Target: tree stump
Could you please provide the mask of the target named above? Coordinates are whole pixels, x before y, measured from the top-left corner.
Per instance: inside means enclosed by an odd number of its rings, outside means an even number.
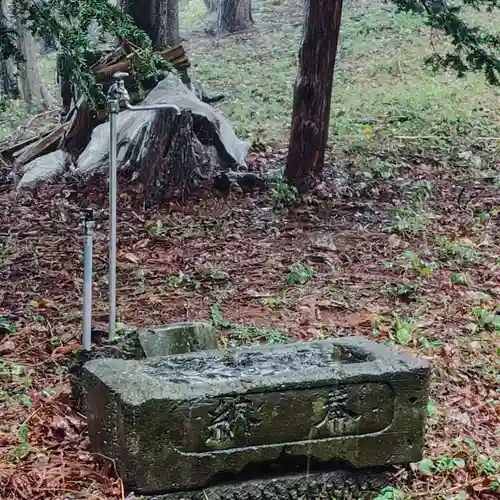
[[[198,185],[214,180],[223,173],[244,167],[248,143],[237,138],[230,123],[209,105],[203,102],[175,74],[170,74],[149,93],[143,101],[144,105],[174,104],[182,110],[180,116],[172,109],[124,110],[117,115],[117,168],[121,179],[140,184],[139,190],[134,185],[134,191],[143,193],[143,203],[148,207],[158,204],[168,199],[183,197]],[[84,182],[94,174],[107,172],[109,165],[110,135],[109,121],[95,127],[87,144],[83,142],[89,132],[90,124],[86,110],[82,108],[82,118],[62,125],[65,129],[74,126],[79,132],[73,141],[62,141],[64,151],[70,149],[75,161],[74,168],[66,172],[65,176],[75,177]],[[47,164],[42,155],[35,163],[28,163],[23,169],[29,181],[21,179],[17,189],[31,189],[50,179],[50,172],[40,167]],[[59,169],[54,175],[62,174]],[[76,141],[79,136],[83,141]]]

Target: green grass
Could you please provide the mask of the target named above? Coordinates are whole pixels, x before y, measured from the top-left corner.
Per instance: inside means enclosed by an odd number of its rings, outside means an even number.
[[[394,150],[400,147],[450,149],[450,141],[458,145],[500,136],[500,89],[489,87],[481,73],[460,79],[451,73],[433,74],[424,64],[424,58],[433,52],[431,36],[421,17],[406,13],[397,13],[392,5],[380,1],[352,0],[344,8],[339,55],[335,75],[330,122],[330,146],[338,154],[344,151],[364,151],[384,148]],[[202,33],[207,23],[204,0],[181,0],[180,22],[189,56],[192,62],[191,74],[211,91],[223,91],[230,95],[219,107],[232,121],[238,136],[276,146],[286,144],[289,132],[298,51],[302,34],[302,15],[300,5],[294,0],[255,0],[253,7],[257,30],[243,35],[230,36],[217,40]],[[0,138],[9,134],[38,109],[32,109],[19,102],[12,102],[1,115]],[[41,60],[41,72],[46,84],[53,88],[55,81],[53,54]],[[495,32],[495,18],[487,13],[469,11],[470,21]],[[439,39],[435,46],[445,47]]]
[[[391,6],[377,2],[363,5],[361,0],[348,5],[344,10],[339,58],[335,78],[330,125],[330,142],[337,149],[368,148],[390,144],[398,140],[423,142],[427,145],[441,145],[440,138],[451,137],[466,141],[468,136],[485,137],[499,135],[498,118],[499,90],[488,86],[483,76],[479,74],[460,79],[451,73],[434,74],[424,66],[424,58],[432,52],[430,36],[421,17],[405,13],[396,13]],[[211,89],[230,92],[230,98],[220,106],[232,121],[239,135],[272,144],[285,144],[289,132],[293,89],[296,73],[296,59],[301,37],[301,27],[284,22],[268,30],[266,26],[270,21],[264,12],[255,22],[260,31],[249,37],[227,37],[215,45],[194,43],[189,56],[194,60],[193,74]],[[473,13],[470,17],[479,24],[494,23],[482,13]],[[289,20],[300,23],[300,16]],[[191,0],[189,7],[193,6],[197,0]]]
[[[4,139],[9,136],[32,117],[44,111],[44,108],[38,103],[28,104],[20,99],[8,100],[2,100],[0,95],[0,140]],[[59,89],[56,80],[56,54],[54,53],[39,58],[39,69],[42,80],[53,97],[58,98],[59,94]],[[36,130],[41,132],[50,127],[54,124],[48,123],[35,124],[37,128],[33,127],[27,132],[32,132]]]

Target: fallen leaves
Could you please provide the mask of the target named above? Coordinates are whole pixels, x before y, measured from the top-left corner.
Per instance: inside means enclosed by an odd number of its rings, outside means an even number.
[[[220,199],[208,196],[176,208],[136,214],[133,207],[120,205],[119,259],[125,265],[118,272],[118,308],[121,322],[141,326],[188,320],[210,320],[214,304],[218,304],[224,323],[253,335],[265,326],[294,335],[296,339],[308,340],[336,335],[369,335],[379,341],[405,344],[398,347],[431,360],[434,374],[425,459],[437,464],[440,457],[464,460],[464,466],[442,474],[431,468],[402,469],[393,477],[412,497],[429,499],[443,493],[452,498],[464,490],[471,499],[490,500],[493,478],[482,474],[478,452],[473,448],[456,449],[456,440],[472,438],[483,454],[493,458],[498,441],[500,410],[494,372],[496,356],[495,333],[466,329],[472,320],[471,309],[479,303],[490,310],[498,299],[493,250],[499,245],[498,234],[481,235],[484,253],[481,264],[467,267],[472,280],[468,288],[450,285],[453,262],[444,264],[427,276],[420,276],[418,270],[383,266],[386,261],[397,262],[407,249],[426,256],[437,235],[429,233],[425,239],[388,235],[378,226],[359,228],[359,215],[334,197],[319,207],[305,204],[300,211],[278,216],[267,209],[265,194],[258,194],[257,200],[247,197]],[[63,195],[55,184],[34,200],[0,201],[0,233],[16,232],[16,243],[0,271],[0,276],[10,287],[1,291],[0,352],[4,364],[0,376],[4,382],[0,396],[0,486],[3,500],[59,498],[70,492],[77,498],[124,498],[123,487],[111,465],[103,466],[89,452],[84,420],[71,409],[65,361],[72,352],[80,348],[81,322],[81,240],[77,232],[80,197],[74,198],[75,206],[65,201],[65,222],[50,219]],[[107,240],[102,237],[95,242],[94,320],[106,321]],[[472,249],[477,238],[459,234],[469,215],[448,212],[452,199],[444,188],[436,212],[443,214],[439,228]],[[419,284],[411,301],[383,293],[384,285],[391,283],[410,285],[418,278]],[[315,268],[313,275],[286,283],[287,267],[298,262]],[[201,279],[204,270],[224,266],[224,280]],[[396,311],[403,318],[415,317],[415,321],[395,328]],[[224,346],[235,342],[229,326],[220,340]],[[329,257],[311,258],[311,242]],[[91,198],[104,204],[105,192],[96,190]],[[106,227],[107,213],[98,214],[103,232]],[[337,215],[327,222],[316,210]],[[197,280],[196,286],[182,286],[190,279]],[[154,237],[151,228],[164,231]],[[153,221],[168,221],[159,227]]]

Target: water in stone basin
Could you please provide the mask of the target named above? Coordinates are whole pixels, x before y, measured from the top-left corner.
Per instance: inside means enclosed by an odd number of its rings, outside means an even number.
[[[362,350],[357,350],[339,345],[312,344],[305,347],[287,349],[287,345],[276,348],[271,347],[267,352],[247,352],[236,349],[228,349],[224,355],[208,354],[202,357],[174,357],[158,360],[150,359],[146,365],[156,374],[172,380],[181,378],[183,382],[194,383],[256,376],[263,377],[271,375],[310,368],[333,368],[339,364],[364,362],[372,360],[370,355]],[[288,344],[288,348],[293,346]]]

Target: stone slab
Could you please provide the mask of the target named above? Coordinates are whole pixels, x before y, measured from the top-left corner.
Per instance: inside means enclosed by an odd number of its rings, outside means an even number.
[[[92,451],[113,459],[126,485],[141,493],[160,493],[205,487],[259,468],[304,464],[306,458],[316,465],[335,461],[359,468],[411,463],[421,459],[424,436],[430,369],[427,363],[361,337],[354,337],[279,345],[210,350],[142,361],[111,359],[92,360],[85,365],[82,373]]]
[[[126,500],[363,500],[372,498],[390,481],[388,472],[335,470],[327,472],[295,474],[284,476],[250,480],[249,481],[229,483],[198,490],[163,494],[151,496],[142,496],[128,495]]]
[[[214,328],[211,324],[199,322],[184,322],[164,325],[148,329],[139,330],[139,341],[144,352],[147,358],[180,354],[208,349],[216,349],[218,346],[217,335]]]
[[[147,357],[156,357],[217,348],[217,333],[211,324],[200,322],[184,322],[141,329],[131,326],[126,326],[119,330],[119,334],[113,342],[107,343],[107,331],[93,331],[93,343],[91,351],[78,350],[72,357],[69,368],[73,403],[81,412],[85,414],[85,389],[81,383],[81,371],[85,363],[93,359],[102,358],[108,358],[130,360],[141,360]],[[106,337],[105,343],[99,342],[103,337]]]

